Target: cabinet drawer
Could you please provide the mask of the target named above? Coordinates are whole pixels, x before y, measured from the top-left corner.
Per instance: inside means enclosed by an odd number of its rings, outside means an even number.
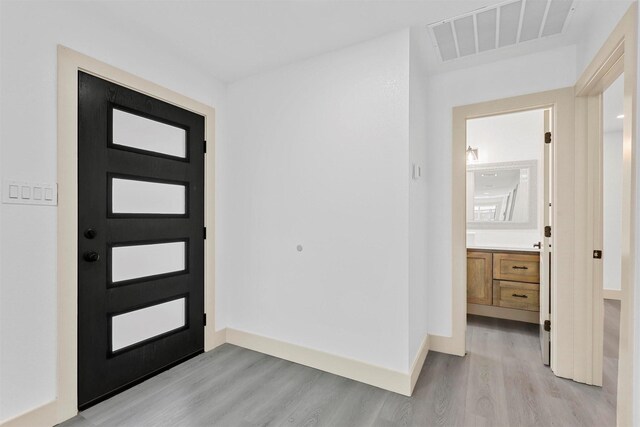
[[[495,253],[493,256],[493,279],[516,281],[534,283],[539,283],[539,264],[540,260],[538,254],[519,254]]]
[[[533,311],[539,311],[539,285],[529,283],[494,280],[493,285],[493,305],[501,307]]]

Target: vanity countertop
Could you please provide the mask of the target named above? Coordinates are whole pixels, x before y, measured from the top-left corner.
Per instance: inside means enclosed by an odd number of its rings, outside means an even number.
[[[508,247],[486,246],[475,246],[471,245],[466,247],[468,250],[472,250],[492,252],[520,252],[539,253],[540,249],[535,248],[531,247],[531,248]]]

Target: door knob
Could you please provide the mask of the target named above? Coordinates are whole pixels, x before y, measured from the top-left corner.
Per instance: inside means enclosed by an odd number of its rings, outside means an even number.
[[[84,260],[88,262],[95,262],[99,260],[100,259],[100,255],[97,252],[93,251],[87,251],[89,252],[85,252],[83,255]]]
[[[88,239],[94,239],[97,235],[97,231],[93,228],[89,228],[84,231],[84,236]]]

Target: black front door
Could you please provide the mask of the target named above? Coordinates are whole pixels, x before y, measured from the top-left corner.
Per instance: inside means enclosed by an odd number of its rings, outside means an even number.
[[[78,403],[81,410],[204,350],[204,118],[187,110],[79,71],[78,88]]]

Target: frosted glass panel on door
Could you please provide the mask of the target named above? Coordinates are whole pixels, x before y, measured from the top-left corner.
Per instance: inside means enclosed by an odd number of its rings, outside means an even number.
[[[186,299],[182,298],[118,315],[112,317],[112,350],[113,352],[165,333],[185,326],[186,322]]]
[[[186,133],[184,129],[125,112],[114,108],[113,113],[112,136],[114,144],[176,157],[185,158],[187,150]]]
[[[170,273],[184,271],[186,268],[186,241],[155,244],[128,246],[118,246],[112,248],[111,259],[111,275],[113,283]]]
[[[185,214],[186,210],[186,187],[182,185],[133,180],[118,178],[112,178],[112,212],[115,214]]]

